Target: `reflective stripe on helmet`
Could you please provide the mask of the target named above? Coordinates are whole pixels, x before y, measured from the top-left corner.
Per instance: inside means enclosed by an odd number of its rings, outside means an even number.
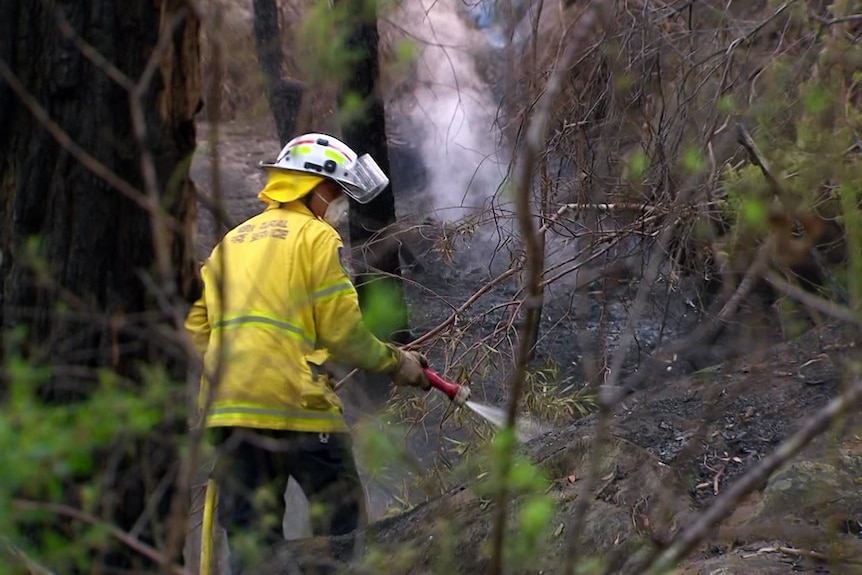
[[[335,161],[339,164],[345,164],[349,162],[349,160],[345,156],[338,152],[334,150],[330,149],[326,149],[324,152],[325,156]]]
[[[295,147],[305,144],[319,145],[323,145],[328,148],[335,150],[341,154],[345,158],[347,162],[353,162],[356,158],[356,154],[347,148],[343,148],[333,143],[333,138],[319,134],[318,137],[313,138],[301,137],[293,140],[287,144],[287,148],[291,150]],[[320,140],[325,140],[326,144],[320,144]]]

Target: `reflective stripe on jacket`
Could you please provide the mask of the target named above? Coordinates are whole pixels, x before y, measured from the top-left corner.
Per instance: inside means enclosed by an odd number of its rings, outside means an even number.
[[[397,358],[392,349],[372,335],[363,324],[355,290],[341,263],[342,242],[335,229],[315,217],[302,202],[291,202],[259,214],[229,232],[211,254],[202,270],[204,293],[191,308],[185,325],[205,361],[199,404],[205,407],[211,389],[213,396],[206,415],[206,427],[231,426],[318,432],[346,431],[341,403],[332,389],[330,380],[319,368],[330,354],[341,362],[370,371],[388,373],[397,367]]]

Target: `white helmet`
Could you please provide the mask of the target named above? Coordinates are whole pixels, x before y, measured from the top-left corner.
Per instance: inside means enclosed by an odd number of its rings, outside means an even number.
[[[309,173],[328,178],[338,183],[349,197],[362,204],[370,202],[389,185],[389,180],[370,155],[366,154],[358,157],[354,151],[338,139],[324,134],[310,133],[294,138],[285,145],[274,163],[260,163],[260,168],[291,170]]]

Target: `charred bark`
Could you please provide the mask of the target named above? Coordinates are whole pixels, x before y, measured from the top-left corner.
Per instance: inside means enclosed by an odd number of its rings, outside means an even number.
[[[69,404],[87,399],[99,386],[100,372],[111,371],[130,384],[129,393],[142,384],[141,366],[163,365],[181,381],[187,360],[176,352],[176,342],[166,340],[167,306],[183,304],[161,298],[150,212],[142,207],[143,194],[129,198],[81,163],[75,147],[134,189],[143,190],[142,151],[134,135],[128,91],[81,51],[81,39],[135,83],[153,58],[157,68],[141,98],[147,135],[144,145],[152,156],[163,210],[176,218],[166,237],[174,275],[172,282],[188,299],[194,298],[197,284],[191,226],[194,220],[194,188],[188,176],[188,161],[195,147],[194,115],[200,106],[199,80],[198,23],[183,0],[131,0],[120,3],[109,0],[0,0],[0,57],[7,76],[0,76],[0,221],[0,328],[5,339],[13,330],[25,329],[19,347],[3,347],[3,361],[14,353],[51,370],[38,392],[45,404]],[[109,451],[98,454],[97,475],[75,480],[100,485],[106,495],[95,513],[123,529],[132,529],[150,503],[160,508],[166,497],[154,497],[153,488],[171,477],[178,456],[172,436],[185,428],[185,413],[166,404],[163,422],[148,436],[117,438]],[[108,545],[104,564],[129,568],[142,565],[139,557]],[[184,389],[178,385],[172,405],[184,405]],[[161,538],[158,526],[141,537],[151,542]],[[37,108],[48,114],[48,122],[35,119]],[[61,32],[60,21],[68,25],[72,37]],[[66,502],[75,506],[73,484]],[[92,418],[112,417],[110,413],[93,413]],[[0,381],[0,391],[9,385],[5,376]]]
[[[259,63],[263,73],[266,92],[282,147],[295,135],[304,89],[301,83],[282,78],[284,59],[280,41],[280,31],[278,7],[276,0],[253,0],[255,42]]]
[[[411,338],[403,295],[400,261],[397,241],[387,241],[389,234],[386,229],[396,221],[393,189],[391,185],[369,204],[350,203],[349,239],[355,255],[358,246],[363,246],[356,283],[361,305],[366,312],[380,298],[386,298],[388,314],[370,314],[369,327],[380,338],[401,343],[407,343]],[[364,104],[363,113],[341,126],[345,142],[359,154],[370,153],[386,174],[390,173],[389,157],[387,144],[384,108],[377,86],[379,75],[378,43],[379,39],[376,16],[361,0],[341,0],[342,4],[352,5],[348,13],[356,15],[345,47],[356,56],[350,73],[343,84],[339,96],[342,105],[348,96],[358,96]]]

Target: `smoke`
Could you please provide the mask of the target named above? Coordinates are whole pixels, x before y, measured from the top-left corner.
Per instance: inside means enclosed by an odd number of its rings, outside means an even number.
[[[427,179],[424,198],[439,220],[452,221],[475,212],[497,191],[505,176],[507,154],[501,150],[502,138],[495,122],[497,107],[490,87],[477,71],[476,54],[482,50],[488,50],[488,43],[483,34],[470,26],[463,16],[464,3],[458,0],[410,0],[402,3],[392,20],[400,36],[415,43],[419,53],[416,63],[416,74],[408,93],[400,96],[396,105],[410,129],[403,138],[419,140],[417,146],[426,169]],[[412,205],[414,210],[425,206]]]

